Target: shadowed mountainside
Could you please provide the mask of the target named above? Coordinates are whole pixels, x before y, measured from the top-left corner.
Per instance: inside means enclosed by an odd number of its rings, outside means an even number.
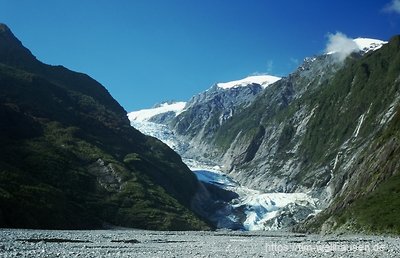
[[[178,155],[164,144],[154,138],[145,136],[130,126],[125,110],[115,101],[103,86],[85,74],[74,72],[60,66],[52,66],[41,63],[15,37],[6,25],[0,24],[0,223],[0,227],[44,228],[70,229],[99,228],[106,224],[140,228],[164,230],[184,230],[205,229],[209,227],[189,210],[191,200],[198,186],[195,176],[183,163]]]

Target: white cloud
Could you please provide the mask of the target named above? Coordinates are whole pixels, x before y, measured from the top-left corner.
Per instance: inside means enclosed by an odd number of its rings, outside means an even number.
[[[389,12],[394,12],[400,14],[400,0],[392,0],[384,9],[384,11]]]
[[[326,47],[325,52],[329,54],[334,54],[340,62],[344,61],[346,57],[350,55],[350,54],[359,50],[358,46],[352,39],[348,37],[344,34],[340,32],[338,32],[334,34],[328,34],[328,42]]]
[[[274,66],[273,60],[268,60],[267,63],[267,70],[266,70],[268,74],[272,74]]]

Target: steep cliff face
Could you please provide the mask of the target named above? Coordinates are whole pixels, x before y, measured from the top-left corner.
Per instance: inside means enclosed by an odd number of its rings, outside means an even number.
[[[304,184],[300,184],[296,179],[297,174],[300,173],[301,153],[300,146],[305,135],[308,124],[315,111],[316,104],[307,102],[311,95],[316,93],[331,79],[342,64],[336,62],[333,56],[325,55],[313,58],[306,59],[304,63],[296,72],[265,89],[263,93],[248,107],[227,121],[215,135],[213,145],[220,153],[220,158],[226,171],[238,181],[252,188],[269,191],[291,192],[297,190],[301,191]],[[327,181],[322,175],[320,181]]]
[[[390,42],[377,51],[368,53],[361,57],[354,55],[348,58],[342,66],[332,62],[326,66],[313,62],[322,70],[318,72],[310,70],[311,77],[303,77],[301,70],[266,89],[263,95],[257,98],[255,102],[221,127],[221,132],[216,134],[216,147],[222,148],[223,158],[230,174],[240,182],[250,186],[273,191],[309,191],[320,200],[321,208],[330,207],[306,225],[310,228],[327,231],[345,228],[386,232],[399,230],[400,221],[392,218],[397,210],[398,187],[394,182],[398,182],[399,162],[398,115],[400,96],[400,80],[399,37],[394,37]],[[392,222],[382,223],[384,218]],[[323,57],[328,60],[330,56]]]
[[[250,185],[264,189],[283,191],[296,191],[302,189],[315,190],[329,201],[337,192],[334,182],[336,171],[348,168],[359,154],[386,124],[398,100],[396,86],[397,74],[392,72],[391,64],[396,61],[393,57],[395,51],[390,44],[361,58],[354,55],[343,64],[335,63],[329,55],[318,58],[312,62],[308,69],[301,68],[295,73],[272,86],[249,107],[226,123],[216,137],[216,146],[225,152],[223,159],[230,169],[230,173],[240,181]],[[254,142],[260,141],[258,148],[254,149]],[[389,72],[392,77],[387,79]],[[248,156],[254,157],[249,161]],[[260,136],[261,131],[266,132]]]
[[[181,158],[164,144],[153,138],[145,136],[131,127],[125,111],[111,96],[103,86],[85,74],[74,72],[60,66],[52,66],[41,63],[15,37],[7,26],[0,24],[0,215],[0,227],[49,228],[100,228],[105,223],[123,226],[153,229],[207,229],[207,225],[189,210],[190,204],[198,186],[197,178],[182,162]]]
[[[214,135],[221,125],[235,113],[249,105],[262,90],[261,85],[256,84],[252,84],[245,87],[226,89],[220,88],[216,85],[207,91],[200,94],[194,97],[188,102],[184,112],[179,115],[172,120],[170,126],[175,132],[183,137],[193,148],[188,148],[187,152],[182,154],[185,156],[197,156],[199,153],[208,155],[201,155],[206,158],[213,156],[210,152],[209,144],[213,139]]]
[[[338,117],[335,125],[321,124],[321,131],[326,129],[327,140],[336,139],[340,128],[343,136],[336,146],[337,153],[332,166],[331,191],[334,198],[332,204],[318,216],[297,228],[302,230],[327,232],[338,231],[352,231],[400,233],[400,222],[398,218],[399,209],[400,191],[399,181],[400,163],[399,119],[400,103],[400,37],[396,36],[379,51],[375,52],[352,64],[347,71],[343,70],[337,76],[348,82],[337,89],[336,101],[332,103],[332,108],[326,106],[326,112],[331,112],[332,109],[345,110],[345,114]],[[320,146],[331,151],[333,157],[334,151],[324,145]]]
[[[294,73],[272,84],[243,102],[239,99],[227,106],[215,104],[231,98],[232,91],[221,100],[212,95],[213,91],[203,93],[195,98],[190,109],[186,107],[180,114],[167,123],[177,138],[189,143],[188,148],[184,153],[197,159],[205,158],[221,166],[222,170],[241,184],[250,188],[268,192],[307,192],[320,201],[316,204],[321,209],[327,209],[298,227],[299,230],[309,230],[329,232],[333,230],[363,230],[375,232],[400,232],[400,221],[394,217],[398,210],[399,190],[398,183],[399,161],[399,128],[400,74],[399,37],[395,36],[386,45],[382,41],[365,48],[364,43],[371,40],[359,39],[354,42],[363,46],[343,61],[335,52],[307,59]],[[381,223],[383,217],[390,223]]]
[[[224,83],[220,83],[213,85],[210,89],[195,96],[187,102],[185,108],[178,114],[164,113],[153,117],[148,121],[166,125],[175,133],[180,142],[185,143],[186,147],[181,149],[179,152],[183,157],[200,160],[205,163],[216,164],[215,157],[217,154],[211,147],[215,134],[224,123],[236,113],[250,105],[254,100],[266,87],[280,79],[279,77],[269,76],[251,76],[241,80]]]

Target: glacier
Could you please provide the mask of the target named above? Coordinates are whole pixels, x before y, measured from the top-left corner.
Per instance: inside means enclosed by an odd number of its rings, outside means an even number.
[[[237,137],[229,141],[230,146],[221,159],[213,145],[207,146],[213,139],[214,133],[243,106],[248,106],[262,91],[274,93],[270,96],[273,104],[265,106],[274,111],[273,105],[280,105],[293,97],[299,96],[322,85],[324,78],[328,78],[341,66],[336,62],[337,57],[343,57],[356,52],[361,55],[380,48],[387,42],[364,38],[351,39],[337,32],[338,41],[322,55],[306,58],[301,66],[294,73],[283,79],[267,75],[251,76],[238,80],[214,84],[210,89],[195,96],[186,104],[177,108],[175,103],[165,104],[162,110],[158,107],[151,109],[132,112],[129,117],[132,125],[142,132],[160,139],[181,155],[183,160],[198,178],[200,187],[194,199],[200,204],[192,208],[202,216],[209,219],[216,227],[240,230],[281,230],[286,229],[314,216],[329,203],[335,193],[334,183],[341,179],[336,174],[338,166],[347,171],[354,162],[354,158],[348,161],[344,159],[349,144],[357,138],[364,124],[367,112],[360,115],[351,139],[347,140],[335,154],[328,166],[315,167],[313,174],[320,178],[310,177],[302,181],[313,187],[295,184],[297,180],[292,180],[291,175],[296,175],[302,172],[296,159],[283,160],[270,154],[276,154],[277,141],[269,139],[277,139],[285,128],[283,124],[273,124],[266,129],[262,127],[261,134],[272,138],[266,139],[254,136],[252,141],[244,140],[240,142],[241,133],[240,128],[232,135]],[[300,107],[286,125],[294,125],[293,138],[300,139],[304,134],[309,121],[317,110],[316,106]],[[254,140],[261,141],[261,150],[265,150],[254,163],[248,165],[244,155],[250,153],[246,148],[252,144]],[[297,140],[285,150],[285,154],[296,155],[301,142]],[[377,120],[382,123],[394,115],[394,102],[390,109]],[[303,86],[293,94],[293,82]],[[270,165],[281,162],[276,170]],[[259,162],[255,171],[251,169],[255,162]],[[268,86],[280,80],[276,86]],[[324,185],[319,188],[313,188],[318,184]],[[320,77],[313,77],[318,73]],[[262,132],[268,129],[269,133]]]
[[[225,174],[221,172],[221,167],[202,161],[197,160],[190,157],[182,157],[183,160],[194,173],[200,182],[207,186],[213,186],[232,194],[233,198],[226,200],[213,200],[218,204],[209,219],[219,228],[237,229],[250,231],[257,230],[277,230],[284,229],[297,223],[318,212],[317,207],[317,199],[313,198],[305,193],[267,193],[245,187],[241,185]],[[150,122],[151,114],[160,115],[160,109],[155,107],[156,111],[148,109],[129,113],[128,117],[133,127],[145,134],[157,138],[162,141],[178,153],[183,153],[188,146],[177,137],[166,125]],[[172,110],[168,106],[178,106],[173,104],[172,105],[165,105],[162,112],[168,112]],[[184,109],[181,103],[181,109],[175,109],[173,111],[180,112]]]
[[[169,112],[174,112],[176,116],[180,114],[184,110],[186,103],[187,102],[176,102],[172,103],[163,103],[158,106],[154,108],[144,109],[128,113],[128,117],[130,121],[148,121],[153,117],[157,115]]]

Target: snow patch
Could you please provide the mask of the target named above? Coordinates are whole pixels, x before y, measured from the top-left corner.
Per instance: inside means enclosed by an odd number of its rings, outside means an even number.
[[[378,39],[362,38],[357,38],[353,40],[357,45],[359,49],[360,50],[365,52],[374,51],[381,48],[383,45],[387,43],[387,41],[377,40]]]
[[[331,55],[336,53],[340,53],[344,52],[346,56],[353,52],[362,51],[366,53],[372,51],[379,49],[385,44],[389,42],[376,39],[366,38],[358,38],[354,39],[346,38],[346,36],[340,33],[336,34],[331,36],[330,42],[326,50],[326,54]]]
[[[145,109],[128,113],[128,117],[131,122],[134,121],[147,121],[153,117],[157,115],[169,112],[175,112],[176,116],[183,112],[186,105],[186,102],[175,102],[177,103],[167,104],[169,103],[164,103],[159,106],[155,108]]]
[[[243,87],[247,86],[251,84],[258,84],[265,88],[270,85],[281,79],[282,78],[274,76],[268,75],[259,75],[255,76],[250,76],[240,80],[238,80],[222,83],[218,83],[217,85],[219,88],[226,89],[241,87]]]

